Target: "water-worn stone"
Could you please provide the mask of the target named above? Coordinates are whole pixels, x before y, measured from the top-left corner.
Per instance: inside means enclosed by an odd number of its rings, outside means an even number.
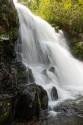
[[[50,72],[54,73],[55,71],[55,67],[50,67],[49,70]]]
[[[57,100],[58,99],[58,95],[57,90],[54,86],[51,91],[51,96],[53,101]]]
[[[54,110],[57,112],[59,112],[69,115],[81,115],[83,118],[83,98],[81,97],[79,98],[78,98],[75,100],[67,100],[63,102],[55,107],[54,106]]]
[[[39,118],[39,117],[41,110],[42,109],[46,109],[48,106],[48,99],[47,92],[40,86],[35,84],[31,84],[29,85],[21,86],[19,89],[19,93],[16,109],[16,118],[17,118],[21,121],[27,121],[33,118],[34,117]]]
[[[77,98],[76,100],[65,100],[65,101],[60,103],[54,108],[55,110],[55,112],[58,112],[57,115],[55,115],[56,113],[55,113],[53,112],[51,116],[51,114],[47,116],[46,114],[45,117],[43,113],[42,115],[44,116],[43,120],[42,118],[38,121],[36,122],[35,120],[34,123],[32,119],[31,122],[27,123],[28,122],[24,123],[18,123],[15,125],[24,125],[22,124],[29,125],[82,125],[83,123],[83,97],[79,97],[81,98]]]
[[[35,81],[33,74],[31,69],[29,68],[26,69],[26,68],[22,62],[18,62],[17,64],[16,62],[17,74],[17,79],[18,79],[17,83],[18,85],[21,84],[34,83]]]

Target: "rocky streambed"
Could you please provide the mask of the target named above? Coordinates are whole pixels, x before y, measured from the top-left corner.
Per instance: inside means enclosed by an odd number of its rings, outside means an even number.
[[[56,115],[52,115],[48,114],[47,115],[43,112],[42,116],[40,117],[39,121],[37,121],[33,120],[28,123],[27,122],[23,123],[17,123],[14,125],[83,125],[83,97],[80,97],[75,100],[67,100],[59,104],[54,109],[57,113]]]

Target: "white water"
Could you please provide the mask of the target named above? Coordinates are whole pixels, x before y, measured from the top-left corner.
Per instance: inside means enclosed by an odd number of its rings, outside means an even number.
[[[22,55],[23,63],[31,68],[37,84],[41,85],[47,91],[49,99],[49,106],[52,108],[59,102],[65,99],[72,98],[83,94],[83,63],[79,61],[74,58],[73,57],[70,52],[66,42],[67,42],[62,31],[59,31],[59,33],[55,32],[53,28],[46,22],[40,18],[32,14],[28,8],[20,4],[16,3],[15,4],[15,5],[17,9],[19,17],[20,27],[20,33],[22,44]],[[50,95],[53,86],[55,86],[57,89],[58,93],[58,97],[59,97],[58,101],[53,101],[51,94]],[[49,71],[49,69],[51,66],[55,67],[55,71],[54,73]]]

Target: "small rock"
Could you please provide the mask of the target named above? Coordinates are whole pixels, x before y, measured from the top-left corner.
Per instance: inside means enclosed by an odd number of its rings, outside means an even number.
[[[52,100],[54,101],[58,99],[58,95],[57,90],[55,87],[53,87],[51,93]]]
[[[49,70],[50,72],[54,73],[55,71],[55,67],[50,67]]]

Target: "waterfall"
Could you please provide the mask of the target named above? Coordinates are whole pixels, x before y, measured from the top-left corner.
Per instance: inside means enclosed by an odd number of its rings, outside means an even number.
[[[16,8],[18,12],[20,27],[20,34],[22,45],[22,58],[23,62],[26,66],[27,67],[29,66],[32,70],[33,74],[35,78],[36,83],[40,85],[47,91],[49,99],[49,106],[52,108],[59,102],[66,99],[71,98],[73,98],[83,94],[83,64],[82,62],[75,59],[71,54],[69,48],[67,44],[67,40],[66,40],[62,31],[56,32],[53,27],[52,27],[45,21],[39,17],[32,14],[30,10],[26,7],[25,6],[18,3],[15,3]],[[55,102],[51,96],[51,92],[53,87],[55,87],[57,90],[58,96],[58,100],[56,101]],[[50,67],[54,69],[54,71],[49,71]]]

